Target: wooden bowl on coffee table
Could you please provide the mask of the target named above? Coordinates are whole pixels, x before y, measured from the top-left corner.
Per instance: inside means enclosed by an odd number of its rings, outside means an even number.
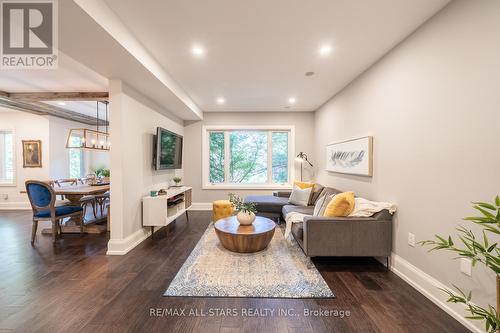
[[[240,225],[235,215],[230,217],[229,217],[218,220],[214,225],[216,233],[223,247],[231,251],[241,253],[251,253],[260,251],[266,248],[270,242],[274,234],[276,225],[275,222],[265,217],[257,216],[254,222],[249,226]]]

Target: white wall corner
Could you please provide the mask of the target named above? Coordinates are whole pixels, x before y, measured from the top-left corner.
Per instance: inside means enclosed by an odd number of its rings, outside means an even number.
[[[147,228],[142,228],[127,237],[123,239],[110,239],[108,242],[108,246],[107,255],[125,255],[134,248],[151,235],[151,233]]]
[[[413,265],[401,257],[394,253],[391,254],[390,270],[393,272],[417,290],[451,316],[473,332],[480,333],[485,333],[482,329],[476,326],[462,315],[464,312],[464,307],[460,304],[446,303],[447,298],[445,293],[438,288],[450,289],[447,286]]]

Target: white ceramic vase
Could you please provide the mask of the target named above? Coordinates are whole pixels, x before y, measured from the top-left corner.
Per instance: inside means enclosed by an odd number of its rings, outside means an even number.
[[[248,213],[241,211],[237,213],[237,219],[241,226],[242,225],[251,225],[254,221],[256,217],[254,213]]]

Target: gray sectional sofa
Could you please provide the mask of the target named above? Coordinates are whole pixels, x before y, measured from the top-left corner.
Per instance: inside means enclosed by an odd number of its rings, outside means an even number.
[[[369,217],[332,217],[314,216],[306,217],[302,223],[293,223],[292,228],[292,234],[306,255],[310,257],[323,256],[360,256],[389,257],[392,249],[392,223],[393,217],[386,209]],[[272,195],[254,195],[245,197],[245,202],[255,202],[258,214],[281,221],[291,212],[298,212],[309,215],[313,215],[315,201],[323,195],[342,192],[337,189],[315,185],[308,207],[302,207],[288,204],[288,198],[291,192],[277,192]]]

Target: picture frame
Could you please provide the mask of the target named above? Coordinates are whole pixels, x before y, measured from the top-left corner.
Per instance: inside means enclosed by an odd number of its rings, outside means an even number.
[[[354,175],[366,176],[370,177],[373,176],[373,136],[366,136],[358,138],[337,142],[331,143],[326,146],[326,171],[331,172]]]
[[[42,168],[42,144],[41,140],[22,140],[23,152],[23,168]]]

